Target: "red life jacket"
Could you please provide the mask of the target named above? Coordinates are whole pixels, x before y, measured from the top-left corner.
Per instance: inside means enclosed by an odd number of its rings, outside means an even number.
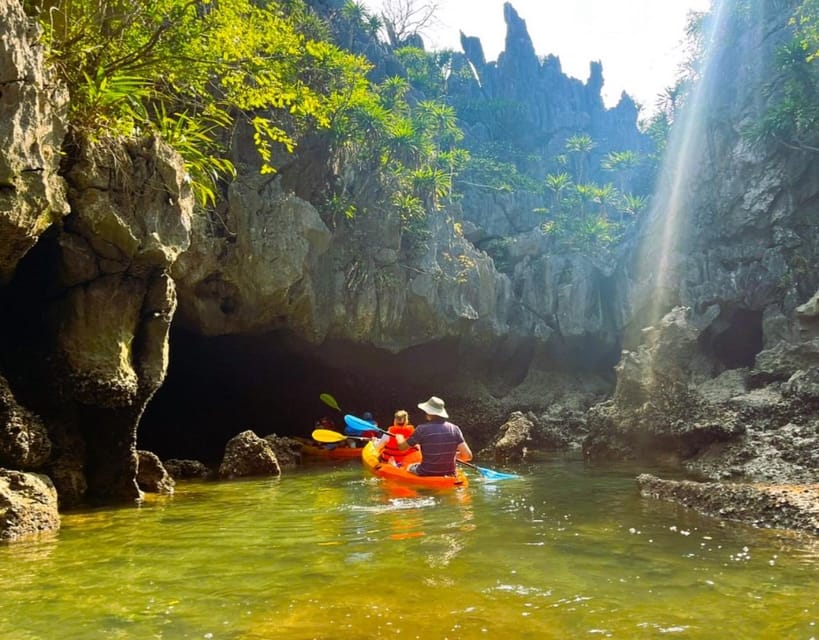
[[[381,452],[381,460],[387,460],[391,457],[398,459],[406,455],[414,450],[413,446],[404,450],[399,449],[395,435],[402,434],[405,438],[409,438],[415,430],[414,426],[410,424],[392,425],[388,429],[391,435]]]

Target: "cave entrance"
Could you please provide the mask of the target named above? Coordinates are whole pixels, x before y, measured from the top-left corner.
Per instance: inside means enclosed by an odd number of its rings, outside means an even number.
[[[357,414],[372,411],[380,425],[388,425],[396,408],[414,409],[413,404],[431,395],[436,386],[455,375],[458,347],[455,341],[423,345],[394,354],[364,345],[330,341],[322,345],[314,345],[299,339],[289,332],[277,332],[251,336],[241,335],[207,337],[174,327],[170,337],[170,363],[166,379],[147,407],[138,429],[138,448],[154,451],[161,459],[176,458],[197,459],[209,464],[219,462],[228,439],[249,428],[261,437],[274,433],[280,436],[309,436],[319,418],[327,416],[334,420],[339,430],[343,428],[343,417],[320,401],[320,393],[329,393],[336,398],[343,412]]]
[[[717,319],[712,323],[700,337],[700,342],[705,352],[713,357],[728,369],[753,366],[755,357],[763,349],[762,310],[733,309],[728,311],[723,311]]]

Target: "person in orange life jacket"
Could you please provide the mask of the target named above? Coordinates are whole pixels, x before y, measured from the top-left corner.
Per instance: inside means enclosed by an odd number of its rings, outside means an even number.
[[[391,435],[383,434],[380,439],[376,440],[374,445],[376,450],[380,452],[380,460],[392,462],[397,466],[401,465],[401,459],[409,453],[410,449],[403,450],[399,449],[396,439],[396,434],[401,434],[406,438],[410,436],[414,431],[415,427],[409,423],[409,416],[407,411],[403,410],[397,410],[394,415],[394,420],[392,425],[387,430]]]
[[[380,434],[380,432],[376,430],[372,430],[358,431],[345,426],[344,435],[353,435],[365,438],[377,438]],[[376,421],[375,421],[371,412],[367,411],[361,415],[361,419],[372,424],[377,427],[378,425]],[[364,441],[348,440],[348,446],[353,447],[358,447],[360,442],[363,447]]]
[[[410,465],[406,470],[421,476],[441,476],[454,475],[456,470],[456,458],[463,461],[470,461],[473,456],[460,428],[447,420],[449,416],[446,410],[444,401],[434,395],[430,399],[417,405],[425,413],[427,422],[418,426],[408,439],[400,434],[395,435],[399,450],[404,450],[419,444],[423,455],[422,462]]]

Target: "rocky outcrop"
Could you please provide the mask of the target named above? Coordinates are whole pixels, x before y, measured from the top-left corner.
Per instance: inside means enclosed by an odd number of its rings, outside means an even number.
[[[26,17],[16,0],[0,0],[0,191],[0,283],[3,289],[3,329],[7,333],[0,346],[0,414],[0,456],[5,466],[48,472],[58,490],[62,509],[89,498],[128,500],[137,498],[136,424],[147,402],[164,379],[168,361],[168,330],[176,308],[175,287],[169,275],[170,266],[188,246],[193,199],[180,158],[156,140],[91,142],[75,139],[65,147],[66,91],[52,84],[44,64],[39,30]]]
[[[248,172],[230,186],[226,206],[217,213],[194,219],[192,247],[174,266],[174,277],[180,288],[180,320],[208,335],[249,332],[286,326],[305,336],[320,338],[327,325],[322,322],[315,282],[315,272],[319,259],[328,249],[332,235],[311,203],[282,190],[278,179]]]
[[[223,479],[229,479],[258,476],[281,476],[281,471],[278,461],[271,445],[267,440],[259,437],[251,430],[247,430],[236,435],[226,444],[224,456],[218,470],[218,476]]]
[[[580,411],[572,410],[568,404],[556,403],[546,412],[541,413],[513,411],[501,426],[486,447],[477,454],[480,459],[493,459],[500,462],[531,460],[544,452],[567,451],[580,451],[583,440],[587,432],[585,415]]]
[[[625,351],[617,368],[617,383],[611,399],[597,405],[588,412],[589,435],[584,443],[585,455],[594,458],[618,458],[674,460],[694,472],[715,480],[745,478],[758,481],[811,483],[819,480],[819,441],[817,434],[819,399],[819,367],[806,357],[793,357],[800,345],[779,346],[758,355],[761,368],[728,370],[715,377],[708,377],[709,361],[701,350],[703,331],[694,325],[687,310],[679,308],[667,315],[660,324],[646,331],[646,342],[635,352]],[[812,352],[812,342],[802,346],[808,354]]]
[[[163,466],[171,477],[175,480],[198,479],[204,479],[210,476],[211,472],[205,464],[197,460],[175,459],[170,459],[163,462]]]
[[[532,421],[521,412],[513,412],[501,427],[497,435],[487,448],[478,453],[478,457],[483,458],[490,457],[500,461],[520,461],[525,459],[532,442],[532,432],[534,428]]]
[[[705,483],[663,480],[649,474],[642,474],[636,480],[643,497],[675,502],[709,516],[743,522],[762,528],[795,529],[819,536],[819,483],[808,486],[743,484]]]
[[[270,444],[280,468],[292,468],[300,464],[302,457],[301,453],[302,449],[302,443],[293,438],[279,436],[275,434],[271,434],[264,437],[264,440]]]
[[[784,340],[797,341],[796,309],[813,295],[819,285],[819,231],[814,223],[819,192],[819,154],[788,150],[774,142],[753,144],[746,133],[750,124],[762,121],[766,111],[780,96],[768,86],[781,74],[776,66],[777,51],[794,36],[787,18],[797,3],[790,1],[748,13],[733,8],[722,12],[713,28],[720,33],[715,50],[709,53],[707,65],[670,142],[664,169],[638,251],[628,268],[630,281],[628,349],[639,345],[641,328],[654,323],[666,310],[677,305],[689,306],[697,318],[709,318],[710,331],[703,338],[706,347],[728,368],[751,365],[755,354]]]
[[[678,308],[670,312],[657,326],[644,330],[645,340],[637,351],[624,351],[616,368],[617,382],[612,397],[588,411],[588,424],[591,433],[584,444],[585,455],[592,457],[611,457],[673,456],[679,459],[691,456],[703,446],[716,441],[728,440],[742,433],[745,427],[736,419],[717,419],[706,396],[696,388],[695,381],[709,381],[711,364],[697,346],[701,331],[690,319],[690,310]]]
[[[47,461],[51,453],[51,443],[42,419],[34,413],[19,405],[12,394],[4,377],[0,374],[0,466],[15,469],[34,469],[42,467]]]
[[[479,349],[509,335],[533,335],[539,341],[611,364],[615,359],[627,304],[620,269],[609,258],[591,259],[578,254],[555,256],[554,243],[541,232],[543,195],[524,191],[505,193],[462,184],[463,200],[440,211],[428,211],[426,228],[407,230],[390,202],[390,186],[377,184],[370,168],[358,165],[353,157],[330,157],[306,140],[294,158],[286,159],[275,177],[260,176],[249,154],[240,155],[241,176],[229,187],[227,203],[209,216],[195,221],[193,248],[174,265],[173,274],[179,288],[179,320],[194,330],[209,335],[288,330],[316,345],[329,338],[368,344],[394,352],[452,337]],[[482,138],[506,138],[527,157],[541,160],[520,170],[541,179],[570,136],[588,132],[597,142],[588,164],[596,166],[609,150],[649,149],[649,139],[637,129],[637,107],[606,109],[601,99],[602,68],[594,63],[586,85],[563,74],[558,60],[538,61],[524,22],[508,3],[503,11],[507,26],[507,50],[496,63],[486,63],[477,41],[464,39],[466,55],[456,55],[453,65],[474,69],[474,75],[453,73],[451,89],[454,103],[474,101],[490,110],[496,104],[514,104],[515,113],[507,122],[458,113],[469,143],[479,146]],[[332,183],[344,183],[361,195],[354,218],[339,220],[324,204]],[[501,241],[501,252],[490,250]],[[236,146],[251,147],[249,139]]]
[[[180,321],[206,334],[243,333],[286,329],[314,344],[330,338],[368,343],[394,352],[436,338],[467,335],[497,335],[507,330],[505,314],[510,293],[508,280],[493,269],[491,260],[454,232],[452,219],[432,220],[429,248],[419,260],[411,264],[401,254],[402,237],[396,218],[386,211],[382,217],[362,214],[349,226],[331,231],[312,204],[281,189],[288,172],[283,168],[280,180],[248,173],[230,187],[228,206],[216,217],[195,220],[193,247],[174,265],[173,274],[179,286]]]
[[[53,82],[43,64],[43,49],[39,45],[40,29],[26,17],[20,4],[15,0],[0,0],[0,73],[0,203],[0,287],[11,278],[19,261],[48,227],[67,213],[64,182],[58,173],[68,96],[66,90]]]
[[[61,525],[58,510],[57,493],[49,478],[44,475],[0,469],[0,541],[15,541],[38,535],[57,531]]]
[[[164,467],[156,454],[148,451],[139,450],[137,453],[138,457],[137,474],[136,480],[138,485],[141,490],[152,493],[173,494],[175,483],[173,478]]]
[[[505,49],[496,62],[487,62],[479,38],[461,35],[461,41],[471,73],[455,74],[451,82],[457,86],[451,92],[466,100],[472,100],[472,114],[481,113],[481,108],[495,112],[485,118],[476,115],[462,114],[468,134],[480,142],[502,140],[512,148],[521,150],[522,169],[529,175],[543,175],[555,157],[565,152],[565,140],[571,136],[586,133],[597,142],[589,161],[589,166],[595,167],[607,152],[629,149],[640,152],[650,149],[650,141],[636,126],[638,111],[633,101],[625,96],[613,110],[604,106],[601,91],[604,80],[602,63],[590,62],[588,79],[585,83],[563,73],[559,58],[551,54],[542,59],[536,54],[525,22],[509,2],[503,5],[503,16],[506,27]]]
[[[79,156],[72,158],[67,175],[71,211],[58,238],[60,254],[58,281],[59,293],[49,305],[48,314],[60,321],[48,327],[53,331],[52,381],[62,392],[51,411],[56,416],[71,416],[59,429],[61,444],[53,465],[71,468],[81,464],[91,495],[119,499],[139,498],[137,485],[136,426],[148,400],[163,381],[168,363],[168,330],[176,308],[175,286],[169,275],[170,266],[188,246],[193,197],[180,159],[155,139],[109,146],[81,145]],[[77,460],[75,448],[64,446],[74,438],[84,442],[84,457]],[[58,484],[61,496],[70,502],[81,498]]]
[[[501,142],[512,151],[509,162],[538,185],[547,174],[566,171],[556,160],[565,155],[567,138],[586,134],[595,143],[583,163],[584,178],[604,184],[613,179],[599,169],[601,161],[608,153],[630,150],[637,156],[648,153],[652,144],[637,126],[638,107],[626,96],[614,109],[607,109],[602,101],[603,65],[591,62],[589,79],[584,83],[563,73],[559,59],[550,55],[541,60],[535,52],[524,21],[510,4],[505,2],[506,47],[497,62],[487,62],[479,39],[461,35],[465,61],[455,58],[451,92],[455,102],[470,105],[458,114],[466,135],[465,144],[476,149]],[[510,332],[534,336],[557,351],[613,365],[619,345],[619,337],[628,320],[628,286],[622,266],[615,255],[588,255],[555,246],[555,239],[542,232],[543,212],[549,205],[543,193],[530,189],[498,189],[464,180],[461,204],[464,234],[473,244],[493,257],[495,267],[510,277],[512,293],[508,306]],[[643,193],[648,186],[647,166],[636,167],[619,187],[634,193]]]
[[[660,187],[644,227],[639,249],[628,264],[628,319],[623,336],[625,349],[616,370],[618,379],[613,397],[589,411],[590,434],[584,450],[592,457],[670,458],[706,479],[776,483],[815,483],[819,477],[816,388],[815,295],[819,262],[819,235],[814,223],[819,192],[819,155],[750,142],[745,133],[748,123],[759,122],[776,93],[765,90],[776,73],[774,52],[792,37],[786,6],[765,7],[752,16],[762,22],[748,29],[750,14],[729,10],[719,13],[720,45],[709,54],[709,62],[671,141]],[[662,314],[679,303],[688,307],[685,316]]]

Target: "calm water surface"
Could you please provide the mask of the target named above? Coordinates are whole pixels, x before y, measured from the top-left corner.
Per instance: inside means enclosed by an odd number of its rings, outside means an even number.
[[[761,530],[700,517],[678,506],[639,498],[634,480],[637,469],[589,467],[578,461],[556,459],[517,469],[525,477],[491,484],[473,476],[470,488],[441,493],[409,491],[366,476],[357,462],[301,468],[278,480],[180,484],[172,498],[152,498],[141,506],[66,514],[60,534],[44,541],[0,546],[0,638],[5,640],[127,638],[254,640],[281,638],[547,638],[764,638],[809,640],[819,638],[819,539]]]

